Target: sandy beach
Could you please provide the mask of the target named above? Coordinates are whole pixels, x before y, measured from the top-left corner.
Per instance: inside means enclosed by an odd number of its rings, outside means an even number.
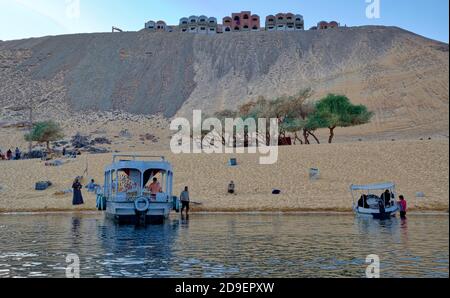
[[[228,212],[253,211],[351,211],[352,199],[348,190],[350,185],[391,181],[395,182],[399,193],[404,194],[409,202],[410,210],[423,211],[448,211],[449,201],[448,189],[449,185],[449,140],[426,141],[367,142],[280,147],[278,163],[271,165],[259,165],[259,155],[248,154],[214,155],[201,154],[175,155],[168,151],[140,152],[155,155],[164,155],[174,165],[175,179],[174,191],[177,196],[186,184],[190,187],[192,200],[196,203],[193,207],[194,211],[224,211]],[[0,161],[0,212],[45,211],[82,211],[95,210],[95,196],[84,191],[85,206],[73,207],[71,194],[57,195],[56,193],[69,189],[75,176],[82,175],[87,165],[89,174],[85,176],[84,184],[92,178],[103,185],[103,167],[112,161],[111,153],[99,155],[84,155],[59,167],[49,167],[39,160],[11,161]],[[45,191],[34,191],[35,182],[49,180],[54,184]],[[309,179],[309,168],[320,168],[321,178],[315,181]],[[227,195],[226,188],[231,179],[236,183],[237,195]],[[227,164],[230,157],[237,157],[238,167],[229,167]],[[282,195],[271,195],[273,188],[282,190]],[[426,197],[422,199],[416,199],[416,192],[423,192]]]

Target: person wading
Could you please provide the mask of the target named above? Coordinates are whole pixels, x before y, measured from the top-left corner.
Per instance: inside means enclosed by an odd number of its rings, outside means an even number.
[[[183,210],[186,209],[186,214],[188,217],[189,213],[190,206],[190,201],[189,190],[187,186],[186,186],[183,192],[182,191],[180,195],[180,199],[182,206],[181,211],[181,215],[183,215]]]

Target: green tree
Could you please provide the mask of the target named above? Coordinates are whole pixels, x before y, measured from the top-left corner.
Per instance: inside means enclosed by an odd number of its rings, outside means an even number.
[[[49,145],[51,141],[56,141],[64,137],[64,135],[61,128],[58,124],[53,121],[46,121],[42,122],[38,122],[33,124],[32,131],[28,134],[25,135],[25,141],[32,141],[42,143],[46,143],[47,148],[50,152],[50,147]]]
[[[329,143],[332,143],[335,135],[334,130],[338,127],[347,127],[360,125],[368,123],[374,114],[368,111],[367,107],[360,105],[353,105],[347,97],[342,95],[329,94],[329,95],[317,102],[315,107],[315,111],[308,119],[308,127],[311,129],[324,128],[328,128],[330,132]]]

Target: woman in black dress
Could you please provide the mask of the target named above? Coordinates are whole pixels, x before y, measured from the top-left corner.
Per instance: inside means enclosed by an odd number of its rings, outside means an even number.
[[[76,178],[72,186],[73,190],[73,205],[80,205],[84,204],[84,203],[81,191],[82,187],[82,186],[78,178]]]

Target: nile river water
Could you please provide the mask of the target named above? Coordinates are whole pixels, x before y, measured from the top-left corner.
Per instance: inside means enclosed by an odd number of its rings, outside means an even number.
[[[380,257],[381,277],[449,277],[449,219],[447,215],[410,215],[407,221],[396,219],[384,221],[356,218],[351,215],[318,215],[296,214],[291,215],[239,214],[193,214],[188,221],[174,216],[165,225],[143,227],[119,226],[107,220],[100,214],[26,214],[22,215],[0,215],[0,277],[65,277],[67,254],[77,254],[80,261],[80,276],[85,277],[257,277],[263,278],[280,277],[365,277],[367,255],[376,254]]]

